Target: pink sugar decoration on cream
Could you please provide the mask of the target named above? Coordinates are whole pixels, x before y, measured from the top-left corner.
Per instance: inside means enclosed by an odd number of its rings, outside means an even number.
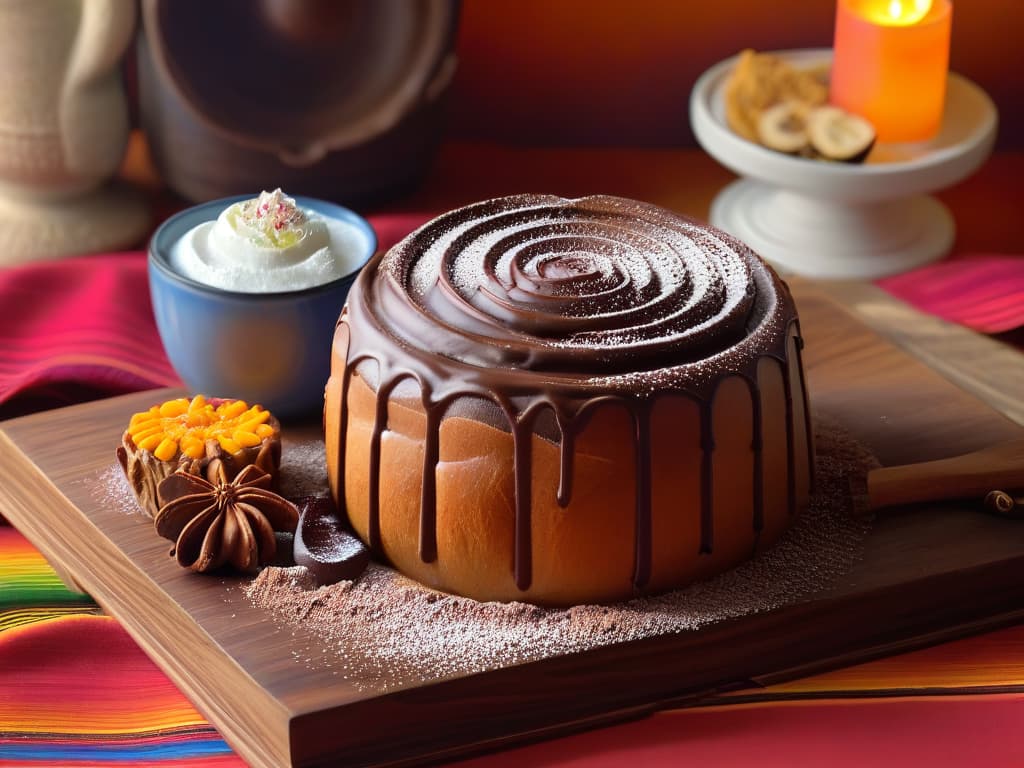
[[[239,217],[244,224],[269,241],[275,242],[282,230],[292,230],[300,227],[306,222],[307,218],[303,211],[297,207],[294,200],[284,194],[280,187],[271,192],[264,191],[256,198],[245,201],[239,207]]]

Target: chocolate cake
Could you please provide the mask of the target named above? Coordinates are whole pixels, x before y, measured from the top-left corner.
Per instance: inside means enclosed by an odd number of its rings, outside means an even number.
[[[613,197],[563,198],[527,195],[476,203],[435,219],[368,264],[354,285],[337,327],[324,412],[329,480],[334,497],[357,533],[377,555],[428,586],[483,600],[516,600],[555,605],[610,601],[670,589],[734,566],[775,542],[805,506],[812,482],[813,455],[796,310],[786,285],[750,249],[723,233],[650,205]]]

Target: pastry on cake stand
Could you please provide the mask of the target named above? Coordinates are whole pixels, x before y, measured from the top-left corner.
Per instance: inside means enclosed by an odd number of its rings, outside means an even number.
[[[950,73],[941,133],[931,141],[914,144],[877,144],[863,164],[824,162],[783,154],[746,140],[728,126],[725,116],[724,87],[736,63],[735,56],[712,67],[699,78],[690,97],[690,119],[696,138],[710,155],[743,178],[729,185],[712,202],[710,222],[741,239],[782,270],[819,278],[872,278],[901,272],[943,258],[951,250],[955,233],[954,218],[945,206],[928,194],[948,187],[972,174],[990,154],[996,137],[997,110],[982,89],[959,75]],[[782,52],[778,55],[797,67],[810,68],[831,62],[830,49]]]

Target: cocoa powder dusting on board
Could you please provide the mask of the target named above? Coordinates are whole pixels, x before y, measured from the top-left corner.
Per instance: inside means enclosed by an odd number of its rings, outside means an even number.
[[[854,515],[849,488],[878,463],[868,451],[837,427],[816,425],[818,487],[808,510],[773,549],[729,572],[681,590],[606,606],[585,605],[566,609],[546,609],[522,603],[482,603],[432,590],[383,566],[372,565],[360,579],[318,588],[303,567],[267,568],[243,590],[250,601],[279,621],[321,641],[327,664],[358,689],[384,691],[452,675],[462,675],[664,634],[692,631],[723,621],[796,603],[828,587],[859,560],[870,523]]]

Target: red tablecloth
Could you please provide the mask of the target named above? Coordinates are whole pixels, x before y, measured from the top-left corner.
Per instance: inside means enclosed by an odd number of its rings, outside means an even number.
[[[163,352],[153,317],[146,275],[146,256],[143,251],[103,255],[91,255],[0,270],[0,418],[116,394],[181,384]],[[371,218],[382,248],[388,247],[430,217],[425,214],[406,214]]]
[[[627,763],[647,765],[970,765],[1024,765],[1024,731],[1016,727],[1024,710],[1024,630],[1023,626],[793,683],[713,700],[708,706],[665,713],[642,720],[484,757],[466,765],[618,766]],[[66,592],[35,550],[12,528],[0,528],[0,765],[145,765],[228,766],[242,762],[112,619],[100,616],[90,600]],[[178,383],[163,353],[152,319],[142,253],[123,253],[40,264],[0,272],[0,417],[129,391]],[[978,256],[932,267],[880,283],[889,290],[937,313],[991,332],[1024,324],[1024,260]],[[427,217],[412,214],[372,219],[384,248]]]
[[[463,765],[493,768],[525,765],[600,768],[629,764],[648,766],[834,766],[1007,766],[1024,764],[1024,730],[1018,727],[1024,708],[1024,627],[1017,627],[765,689],[741,691],[698,708],[671,711],[640,720],[481,757]],[[0,766],[173,766],[207,768],[245,765],[213,729],[111,618],[98,616],[90,601],[65,590],[39,554],[12,528],[0,526]]]

